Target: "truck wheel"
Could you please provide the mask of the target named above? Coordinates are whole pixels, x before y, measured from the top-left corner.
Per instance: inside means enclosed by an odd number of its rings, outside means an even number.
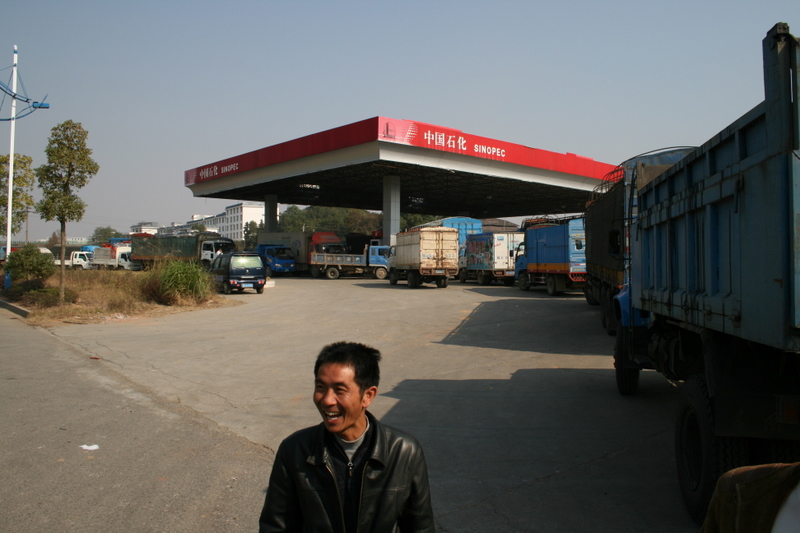
[[[458,274],[458,278],[461,283],[466,283],[467,281],[467,270],[465,269],[460,269]]]
[[[446,288],[448,285],[448,278],[446,277],[436,278],[436,284],[437,288]]]
[[[517,281],[519,289],[527,292],[530,288],[530,284],[527,275],[520,275],[520,276]]]
[[[321,272],[318,266],[314,265],[313,264],[310,268],[310,274],[313,278],[317,278],[321,276]]]
[[[626,348],[624,344],[626,340],[625,329],[621,329],[616,337],[613,356],[614,362],[616,382],[619,393],[624,396],[634,395],[638,390],[640,375],[640,368],[625,367],[627,359],[625,351]]]
[[[338,279],[340,275],[340,274],[339,270],[335,267],[330,267],[325,270],[325,276],[326,278],[331,280]]]
[[[735,437],[714,437],[713,412],[705,378],[701,375],[693,375],[686,380],[680,397],[675,429],[675,446],[677,473],[680,487],[687,511],[699,526],[705,518],[707,509],[719,476],[727,470],[746,464],[748,460],[747,439]]]
[[[408,272],[407,281],[408,287],[414,289],[419,287],[421,283],[420,274],[416,271],[412,270]]]
[[[546,278],[546,286],[547,294],[551,296],[557,296],[559,293],[556,282],[555,275],[549,274]]]
[[[478,271],[477,276],[477,280],[479,285],[486,286],[490,284],[492,280],[490,276],[488,275],[483,271]]]
[[[583,291],[586,301],[588,305],[595,306],[599,305],[599,303],[592,295],[589,288],[588,284],[587,284],[583,286]]]
[[[390,273],[389,274],[389,279],[390,285],[397,285],[398,281],[398,276],[396,270],[392,269]]]
[[[376,279],[383,280],[387,278],[388,274],[387,270],[385,268],[379,267],[381,268],[376,268],[374,271],[374,276]]]

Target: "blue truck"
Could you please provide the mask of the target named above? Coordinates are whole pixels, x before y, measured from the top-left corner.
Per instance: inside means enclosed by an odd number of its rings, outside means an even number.
[[[591,305],[599,305],[601,326],[612,336],[616,334],[618,313],[615,309],[615,297],[629,280],[630,270],[630,225],[638,210],[636,190],[636,184],[664,171],[690,153],[695,147],[678,147],[666,150],[656,150],[621,163],[593,192],[584,214],[586,230],[586,280],[583,288],[586,300]]]
[[[258,244],[256,250],[257,254],[262,258],[266,272],[266,277],[283,274],[292,274],[296,272],[296,261],[292,249],[286,246],[278,244]]]
[[[545,285],[548,295],[555,296],[567,290],[578,290],[582,288],[585,280],[586,262],[584,240],[584,218],[573,218],[555,222],[550,222],[526,228],[524,241],[518,245],[515,254],[515,276],[518,287],[525,291],[536,285]]]
[[[609,252],[619,254],[629,272],[615,297],[613,310],[618,324],[613,354],[617,389],[623,396],[637,393],[642,369],[654,369],[681,388],[675,423],[675,459],[679,485],[688,512],[699,524],[703,520],[719,475],[734,467],[751,464],[800,461],[800,131],[798,40],[790,34],[788,24],[779,23],[770,30],[763,41],[765,100],[705,143],[665,169],[648,170],[647,156],[629,162],[631,184],[621,202],[637,208],[627,210],[626,232],[607,224],[587,223],[590,248],[595,241],[611,243]]]

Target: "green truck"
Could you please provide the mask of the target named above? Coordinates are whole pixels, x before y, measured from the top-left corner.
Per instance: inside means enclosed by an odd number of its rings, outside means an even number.
[[[235,241],[212,232],[204,232],[199,234],[181,236],[167,235],[135,234],[131,236],[131,257],[136,269],[149,269],[155,262],[170,260],[196,261],[208,269],[216,254],[235,251]]]

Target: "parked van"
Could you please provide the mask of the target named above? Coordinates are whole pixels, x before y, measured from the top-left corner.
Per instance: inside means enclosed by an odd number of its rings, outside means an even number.
[[[234,289],[241,293],[246,289],[253,289],[259,294],[263,293],[266,280],[265,267],[261,258],[257,253],[247,252],[232,252],[218,255],[213,261],[210,268],[210,272],[218,289],[229,295]]]

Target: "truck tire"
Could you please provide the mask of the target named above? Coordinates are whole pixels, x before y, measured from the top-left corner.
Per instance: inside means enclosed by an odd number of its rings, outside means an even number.
[[[410,270],[407,276],[407,281],[408,287],[414,289],[419,287],[421,283],[420,275],[418,271]]]
[[[461,283],[466,283],[467,281],[467,270],[465,269],[460,269],[458,274],[458,278]]]
[[[373,274],[374,278],[381,280],[383,280],[387,278],[388,274],[387,270],[383,267],[379,267],[374,270]]]
[[[437,288],[446,288],[448,285],[448,278],[446,277],[440,277],[442,278],[437,278],[436,283]]]
[[[704,521],[709,503],[720,475],[730,469],[747,464],[748,460],[747,439],[736,437],[715,437],[713,411],[704,375],[692,375],[685,381],[680,397],[675,426],[675,449],[678,480],[686,508],[693,520],[699,525]]]
[[[338,268],[334,267],[328,267],[325,271],[325,278],[331,280],[338,279],[340,275]]]
[[[520,275],[517,281],[518,287],[523,291],[528,291],[530,288],[530,283],[527,274],[522,274],[524,275]]]
[[[546,288],[548,296],[558,296],[559,292],[556,281],[555,276],[549,273],[546,278]]]
[[[317,278],[321,276],[321,272],[318,266],[314,265],[313,264],[310,268],[310,274],[313,278]]]
[[[626,348],[624,344],[626,339],[625,330],[621,329],[618,333],[615,342],[614,351],[613,355],[614,359],[615,375],[618,391],[621,395],[626,396],[634,395],[638,391],[641,369],[632,367],[626,367]]]
[[[484,272],[485,271],[478,271],[477,276],[478,285],[487,286],[492,283],[492,277]]]
[[[392,269],[389,274],[389,279],[390,285],[397,285],[398,281],[398,276],[396,270]]]
[[[583,287],[583,291],[587,304],[591,306],[595,306],[599,305],[599,303],[594,297],[591,293],[588,283]]]

